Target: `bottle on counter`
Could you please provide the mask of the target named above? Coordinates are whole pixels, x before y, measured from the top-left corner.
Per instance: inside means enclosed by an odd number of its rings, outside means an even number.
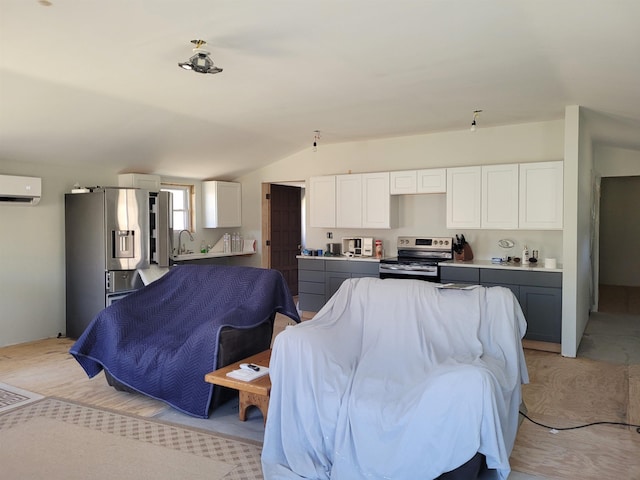
[[[382,240],[375,240],[375,256],[377,259],[381,259],[383,256],[383,247]]]
[[[236,252],[234,253],[240,252],[240,236],[239,232],[234,232],[232,235],[232,252]]]
[[[229,233],[225,233],[223,237],[223,249],[224,253],[230,253],[231,251],[231,247],[230,242],[231,242]]]
[[[524,248],[522,254],[522,264],[524,265],[528,265],[530,256],[528,247],[526,246],[528,245],[524,245]]]
[[[206,246],[204,240],[202,240],[200,246],[200,253],[207,253],[208,251]]]

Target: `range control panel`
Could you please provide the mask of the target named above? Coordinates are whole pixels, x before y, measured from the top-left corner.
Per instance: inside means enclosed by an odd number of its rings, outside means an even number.
[[[451,237],[410,237],[402,236],[398,237],[397,244],[398,249],[413,249],[422,250],[443,249],[447,250],[452,248],[453,240]]]

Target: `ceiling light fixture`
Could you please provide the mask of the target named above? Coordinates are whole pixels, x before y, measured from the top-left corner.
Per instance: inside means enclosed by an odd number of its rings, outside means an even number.
[[[314,137],[312,150],[313,152],[317,152],[317,143],[320,138],[320,131],[318,130],[314,130]]]
[[[203,48],[206,44],[206,41],[202,40],[193,40],[190,42],[197,46],[193,49],[194,55],[187,61],[178,63],[178,66],[186,70],[190,70],[204,74],[214,74],[222,72],[223,69],[215,66],[210,56],[210,52]]]
[[[476,131],[477,123],[477,119],[482,110],[474,110],[472,123],[471,124],[470,130],[471,132],[475,132]]]

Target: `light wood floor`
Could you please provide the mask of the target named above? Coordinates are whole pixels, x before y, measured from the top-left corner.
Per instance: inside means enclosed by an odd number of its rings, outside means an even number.
[[[597,421],[608,421],[640,424],[640,365],[619,365],[579,358],[566,358],[557,354],[531,350],[525,350],[531,383],[523,386],[523,396],[531,418],[539,422],[556,427],[569,427]],[[627,479],[640,479],[640,435],[632,428],[606,425],[559,432],[554,434],[525,420],[520,427],[511,459],[512,468],[517,471],[552,479],[580,480]]]
[[[51,396],[76,401],[95,406],[148,417],[154,415],[165,408],[165,404],[159,401],[140,396],[117,391],[108,385],[102,373],[90,380],[80,365],[68,352],[74,341],[66,338],[44,340],[23,344],[0,348],[0,381],[21,388],[46,396]]]
[[[552,426],[569,426],[602,420],[640,424],[640,365],[616,365],[584,359],[569,359],[554,353],[525,350],[531,381],[522,388],[529,415],[537,420]],[[513,470],[548,479],[585,480],[620,479],[640,479],[640,434],[629,428],[613,426],[599,426],[553,434],[525,420],[520,428],[511,460]],[[137,395],[117,391],[107,385],[103,375],[88,379],[81,366],[67,353],[73,342],[63,338],[45,340],[14,346],[0,348],[0,381],[47,396],[54,396],[104,408],[145,416],[152,416],[166,408],[163,403]],[[277,326],[275,334],[285,326],[281,321]]]

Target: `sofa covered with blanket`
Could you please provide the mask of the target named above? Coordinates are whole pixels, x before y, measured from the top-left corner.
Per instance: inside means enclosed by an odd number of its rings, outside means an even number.
[[[275,339],[270,368],[272,387],[262,460],[265,479],[320,479],[349,480],[364,479],[507,478],[510,471],[509,458],[516,436],[522,384],[529,381],[521,343],[526,325],[520,306],[510,290],[500,287],[474,287],[466,290],[441,288],[438,284],[416,280],[360,278],[346,280],[338,291],[312,320],[288,328]],[[455,478],[455,471],[473,463],[479,466]]]
[[[291,294],[281,273],[275,270],[257,268],[208,265],[180,265],[173,268],[162,277],[101,311],[69,350],[91,378],[104,370],[110,383],[120,389],[135,391],[160,400],[189,415],[207,418],[212,405],[220,402],[220,388],[204,381],[204,375],[231,362],[269,348],[275,313],[287,315],[296,322],[300,320]]]

